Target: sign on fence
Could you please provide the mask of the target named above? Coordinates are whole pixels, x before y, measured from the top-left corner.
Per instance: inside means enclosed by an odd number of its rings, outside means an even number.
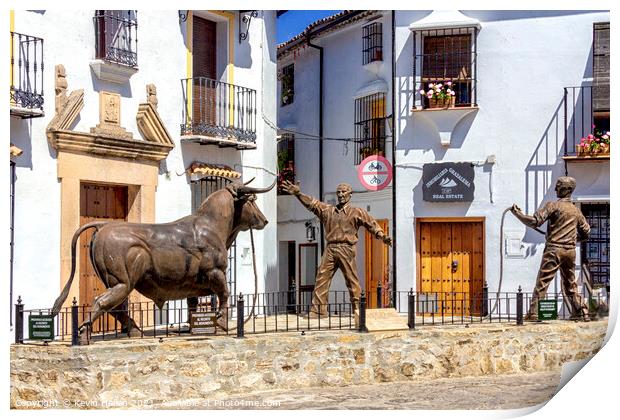
[[[554,320],[558,318],[558,307],[557,300],[551,299],[547,300],[538,300],[538,320]]]
[[[54,319],[52,315],[29,315],[28,321],[29,327],[29,340],[39,340],[52,341],[54,338]]]
[[[190,325],[190,330],[192,335],[207,335],[216,334],[217,326],[217,314],[214,312],[196,312],[191,314]]]

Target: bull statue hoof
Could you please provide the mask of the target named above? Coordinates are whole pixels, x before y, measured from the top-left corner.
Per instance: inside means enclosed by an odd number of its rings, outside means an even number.
[[[90,337],[91,328],[90,324],[84,324],[79,328],[78,333],[78,341],[79,345],[88,345],[89,343],[89,335]]]
[[[217,326],[222,330],[227,332],[229,330],[228,325],[228,317],[220,312],[218,312],[217,317]]]

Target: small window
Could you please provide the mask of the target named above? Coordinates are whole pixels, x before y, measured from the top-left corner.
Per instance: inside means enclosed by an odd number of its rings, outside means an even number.
[[[295,139],[294,134],[290,133],[281,134],[281,137],[278,143],[277,151],[278,169],[278,194],[282,194],[280,186],[283,181],[295,182]]]
[[[594,125],[602,131],[610,131],[610,22],[602,22],[600,23],[594,23],[593,40],[593,74],[592,103],[593,119]]]
[[[441,108],[477,105],[476,96],[476,80],[475,76],[476,64],[476,52],[475,43],[477,28],[453,28],[451,29],[427,30],[414,33],[414,73],[420,69],[418,74],[413,74],[420,77],[415,93],[420,96],[420,102],[423,108]],[[421,45],[421,55],[415,52],[416,44]]]
[[[382,51],[382,24],[379,22],[375,22],[362,28],[363,34],[363,65],[376,61],[383,61]]]
[[[283,68],[281,76],[281,105],[284,106],[293,103],[294,99],[294,63]]]
[[[385,93],[377,93],[372,95],[366,96],[355,100],[355,165],[360,164],[362,160],[369,156],[374,155],[385,156],[385,146],[386,134],[385,125],[386,121],[385,114]]]
[[[137,67],[137,18],[136,11],[132,10],[96,10],[94,18],[95,28],[96,58],[105,60],[131,67]]]

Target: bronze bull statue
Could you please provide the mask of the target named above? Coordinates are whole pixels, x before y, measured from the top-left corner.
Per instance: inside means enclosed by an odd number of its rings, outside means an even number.
[[[186,299],[195,302],[198,296],[216,294],[219,301],[219,325],[228,330],[227,315],[229,292],[226,279],[228,256],[227,251],[240,231],[264,228],[268,222],[256,204],[256,194],[271,191],[276,181],[269,187],[261,189],[235,183],[213,193],[201,204],[196,213],[170,223],[158,224],[146,224],[122,222],[93,222],[80,227],[73,236],[71,253],[72,261],[70,277],[61,294],[55,301],[52,311],[53,317],[59,312],[69,293],[76,269],[76,247],[79,236],[88,229],[96,229],[90,243],[90,259],[96,273],[108,289],[94,299],[91,318],[80,326],[80,341],[85,343],[93,322],[105,312],[111,310],[124,302],[132,290],[136,290],[144,296],[150,299],[161,309],[167,300]],[[125,311],[113,311],[112,315],[123,325],[130,325],[130,319]]]

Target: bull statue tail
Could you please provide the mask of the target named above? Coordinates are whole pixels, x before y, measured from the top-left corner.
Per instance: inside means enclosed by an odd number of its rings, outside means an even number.
[[[77,230],[73,236],[71,246],[71,272],[68,280],[59,297],[55,301],[52,310],[52,316],[55,317],[59,312],[69,293],[74,277],[76,269],[76,251],[78,238],[83,232],[89,229],[94,228],[98,231],[100,227],[107,223],[102,221],[95,221],[82,226]]]

